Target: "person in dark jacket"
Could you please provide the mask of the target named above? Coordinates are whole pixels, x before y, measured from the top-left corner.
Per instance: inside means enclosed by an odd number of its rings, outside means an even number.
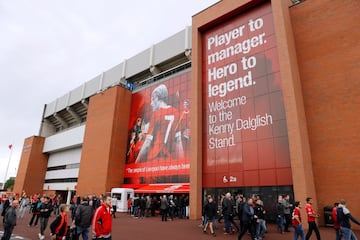
[[[179,218],[181,219],[186,217],[185,201],[183,200],[185,200],[185,196],[183,193],[179,198]]]
[[[52,239],[60,240],[64,239],[64,238],[67,234],[68,227],[69,223],[68,218],[68,214],[70,213],[70,209],[68,205],[64,204],[61,204],[60,207],[60,213],[50,225],[51,235]]]
[[[203,230],[204,233],[207,233],[207,227],[209,226],[211,234],[215,237],[216,235],[214,231],[213,223],[215,218],[216,218],[217,208],[217,206],[212,197],[209,197],[208,199],[208,203],[205,205],[204,210],[204,216],[206,216],[207,221]]]
[[[242,222],[241,220],[244,206],[246,203],[246,198],[241,194],[240,194],[237,199],[236,201],[236,205],[237,209],[238,218],[240,221],[240,229],[244,228],[243,227]]]
[[[155,216],[156,209],[160,208],[159,207],[159,202],[156,196],[154,196],[151,200],[151,216]]]
[[[170,195],[168,202],[169,210],[169,216],[172,222],[174,219],[174,217],[176,205],[174,200],[173,195]]]
[[[140,201],[140,217],[144,218],[145,216],[146,205],[146,201],[145,196],[141,196]]]
[[[167,221],[167,217],[169,205],[168,202],[166,195],[163,195],[163,196],[160,201],[160,209],[162,217],[162,221]]]
[[[254,216],[254,210],[252,206],[253,206],[253,200],[254,199],[250,198],[247,200],[247,204],[244,205],[244,207],[241,220],[243,223],[243,227],[239,233],[238,232],[238,237],[237,239],[239,240],[245,235],[248,230],[251,230],[252,223]],[[253,240],[255,237],[255,236],[251,236]],[[251,232],[252,235],[253,233],[253,231],[249,231]]]
[[[266,212],[262,205],[262,201],[259,199],[257,199],[256,202],[254,210],[254,220],[256,224],[256,238],[260,240],[262,239],[266,231],[265,216]]]
[[[146,196],[146,210],[145,217],[149,217],[150,215],[152,202],[150,196]]]
[[[360,225],[360,222],[351,215],[349,210],[346,207],[346,201],[343,199],[342,199],[336,211],[337,211],[337,219],[339,223],[341,231],[342,231],[344,239],[347,240],[353,239],[357,239],[354,233],[351,229],[351,227],[350,220],[359,225]]]
[[[138,213],[140,206],[140,199],[138,194],[134,197],[133,204],[133,214],[135,218],[138,218],[139,216],[139,211]]]
[[[282,202],[283,204],[283,199],[281,195],[278,196],[278,201],[276,205],[276,209],[277,219],[278,229],[279,233],[283,234],[284,232],[283,226],[285,221],[284,208]]]
[[[7,210],[10,206],[10,202],[9,199],[5,199],[7,200],[4,202],[2,211],[1,215],[3,218],[3,224],[5,220],[4,217],[5,219],[5,214]]]
[[[89,234],[90,230],[91,221],[93,216],[93,208],[89,205],[88,198],[84,197],[81,202],[76,211],[75,216],[75,220],[74,220],[77,230],[76,228],[77,234],[77,239],[79,239],[80,235],[82,235],[82,239],[88,239]]]
[[[222,213],[224,217],[225,223],[225,233],[223,234],[232,234],[231,227],[231,220],[233,213],[233,206],[231,200],[231,195],[229,192],[225,194],[225,197],[222,202]]]
[[[39,209],[40,215],[40,229],[39,238],[41,239],[45,239],[44,232],[48,224],[48,220],[52,211],[53,211],[53,208],[49,197],[46,196],[42,198],[42,203]]]
[[[17,208],[19,204],[18,200],[14,200],[12,203],[11,207],[8,207],[4,215],[4,234],[1,240],[10,240],[13,230],[16,225],[16,218],[17,220],[16,213],[16,208]]]
[[[117,197],[115,196],[113,196],[111,200],[112,210],[112,214],[113,218],[116,218],[117,206]]]
[[[284,216],[285,220],[284,225],[284,232],[290,232],[289,227],[291,223],[292,218],[291,214],[293,205],[290,202],[290,195],[288,194],[286,194],[282,201],[282,205],[284,210]]]
[[[37,200],[33,199],[31,210],[33,215],[28,225],[30,228],[34,222],[34,226],[37,226],[40,214],[39,209],[42,203],[41,202],[40,198],[35,199]]]

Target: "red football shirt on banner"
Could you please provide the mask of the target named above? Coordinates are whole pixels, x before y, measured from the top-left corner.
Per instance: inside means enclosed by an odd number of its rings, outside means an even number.
[[[173,145],[172,144],[175,140],[175,133],[180,130],[175,127],[180,128],[178,123],[179,119],[179,114],[177,109],[171,106],[166,107],[168,108],[161,108],[157,110],[152,114],[149,126],[148,134],[153,137],[151,146],[150,147],[148,155],[148,159],[151,160],[155,158],[169,158],[171,154]]]

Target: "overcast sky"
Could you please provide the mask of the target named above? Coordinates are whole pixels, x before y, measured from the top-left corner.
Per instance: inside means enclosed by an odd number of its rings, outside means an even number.
[[[21,156],[24,139],[34,135],[38,135],[44,105],[53,101],[101,73],[144,50],[152,45],[165,39],[191,25],[191,16],[214,4],[218,0],[133,0],[129,1],[111,0],[102,1],[88,0],[61,0],[56,1],[40,0],[0,0],[0,76],[1,80],[0,109],[0,182],[3,182],[8,161],[11,160],[7,177],[15,176]],[[12,151],[7,147],[13,144]]]

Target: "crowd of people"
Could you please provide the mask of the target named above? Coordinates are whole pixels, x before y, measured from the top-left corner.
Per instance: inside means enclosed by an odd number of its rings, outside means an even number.
[[[36,194],[29,196],[24,193],[19,197],[11,197],[2,204],[2,213],[5,232],[1,240],[9,240],[16,223],[16,219],[24,218],[25,213],[32,214],[27,227],[39,227],[39,231],[38,236],[40,240],[45,238],[45,230],[49,227],[51,234],[51,239],[55,239],[59,240],[66,239],[100,239],[102,240],[111,239],[112,218],[116,218],[117,202],[117,198],[103,195],[90,195],[82,197],[75,195],[71,200],[69,205],[64,204],[64,199],[60,196],[51,195],[51,196]],[[128,213],[135,218],[142,218],[154,216],[161,216],[162,221],[173,220],[176,218],[188,218],[189,208],[189,196],[184,194],[178,195],[158,195],[154,196],[137,194],[135,197],[128,199]],[[51,215],[56,216],[49,225],[49,220]]]
[[[74,195],[70,205],[63,204],[60,196],[50,196],[35,194],[30,197],[23,193],[18,199],[10,198],[2,204],[1,214],[3,217],[4,233],[1,240],[9,240],[18,219],[23,217],[26,212],[32,215],[28,225],[30,227],[39,225],[39,239],[45,239],[44,233],[48,226],[51,233],[51,239],[81,239],[91,239],[112,239],[111,233],[112,229],[112,218],[116,218],[116,211],[117,199],[106,195],[90,195],[82,197]],[[235,197],[229,193],[221,195],[218,203],[213,196],[209,195],[205,199],[203,207],[203,217],[201,226],[204,234],[210,233],[214,238],[220,223],[224,220],[223,234],[231,235],[237,232],[237,239],[241,240],[247,234],[254,240],[259,240],[263,239],[267,231],[266,219],[268,214],[260,197],[255,194],[248,198],[238,193]],[[302,203],[298,201],[291,202],[289,195],[279,196],[275,206],[277,226],[279,234],[289,233],[292,226],[294,239],[309,240],[314,231],[317,240],[321,240],[321,235],[316,222],[319,215],[312,206],[314,200],[310,197],[306,198],[305,209],[308,229],[306,235],[303,228],[304,222],[301,213]],[[144,218],[159,215],[162,221],[174,220],[176,218],[189,218],[189,196],[184,194],[180,195],[167,195],[155,196],[138,194],[134,197],[128,199],[128,214],[136,218]],[[339,203],[334,203],[332,214],[335,232],[334,236],[336,240],[353,240],[357,239],[351,228],[350,221],[360,225],[360,221],[351,215],[350,211],[346,206],[346,202],[343,198]],[[56,216],[49,225],[49,219],[52,214]]]
[[[240,240],[247,234],[254,240],[260,240],[264,238],[267,231],[266,222],[267,216],[267,212],[262,201],[258,195],[254,194],[248,199],[241,194],[234,196],[230,193],[222,194],[217,204],[213,196],[209,195],[206,198],[203,205],[203,220],[201,225],[203,233],[207,234],[208,228],[212,236],[216,237],[215,229],[219,228],[219,223],[224,220],[223,234],[227,235],[231,235],[237,232],[237,239]],[[284,234],[287,232],[291,232],[290,227],[293,227],[293,239],[309,240],[314,231],[317,240],[321,240],[320,232],[317,225],[316,220],[320,215],[315,211],[312,205],[314,200],[310,197],[306,197],[305,211],[307,215],[308,231],[305,235],[300,209],[303,207],[301,201],[290,202],[290,195],[279,195],[276,203],[274,203],[275,207],[277,227],[279,234]],[[350,214],[350,212],[346,207],[346,202],[343,198],[339,203],[335,203],[332,213],[332,218],[334,222],[335,236],[336,240],[356,240],[357,238],[351,228],[350,220],[359,225],[360,222]]]
[[[105,196],[101,195],[98,197],[91,195],[82,197],[76,196],[72,199],[70,205],[64,204],[60,196],[51,196],[35,194],[29,198],[24,192],[18,199],[11,197],[2,204],[2,212],[4,229],[4,233],[1,240],[9,240],[16,224],[16,220],[24,217],[25,211],[32,215],[27,227],[36,227],[40,224],[38,236],[40,240],[45,238],[44,232],[49,226],[51,239],[61,240],[68,239],[82,239],[87,240],[91,238],[96,239],[107,240],[111,239],[112,219],[115,215],[113,211],[112,200],[110,196]],[[49,225],[49,218],[52,214],[56,216]],[[93,231],[90,233],[90,228]]]
[[[135,218],[147,217],[154,216],[158,214],[161,216],[162,221],[168,221],[168,217],[172,222],[176,218],[185,219],[183,218],[188,218],[189,208],[189,196],[184,194],[178,195],[171,195],[167,196],[166,194],[157,196],[143,195],[136,194],[134,198],[128,199],[128,213]]]

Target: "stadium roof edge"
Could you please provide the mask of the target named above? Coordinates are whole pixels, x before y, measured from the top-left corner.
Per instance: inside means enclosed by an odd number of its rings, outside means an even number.
[[[62,96],[57,98],[53,101],[45,105],[43,119],[51,117],[56,113],[66,109],[69,107],[79,103],[100,92],[113,86],[118,85],[126,87],[126,82],[136,83],[142,81],[160,73],[168,70],[179,64],[187,62],[191,57],[191,37],[192,39],[191,25],[158,43],[153,45],[148,48],[102,73],[72,90]]]

